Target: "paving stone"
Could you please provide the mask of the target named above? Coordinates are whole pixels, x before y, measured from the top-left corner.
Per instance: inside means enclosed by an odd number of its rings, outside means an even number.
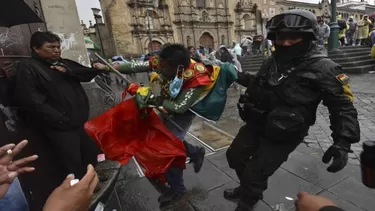
[[[234,182],[231,182],[227,184],[217,188],[211,191],[202,193],[199,194],[191,197],[188,197],[188,200],[193,206],[196,211],[230,211],[235,210],[237,204],[234,202],[226,200],[223,196],[223,193],[225,189],[234,188],[238,186],[238,183]],[[255,211],[271,211],[272,209],[262,201],[260,201],[257,205]]]
[[[209,156],[206,157],[206,160],[207,159],[220,169],[222,171],[225,173],[234,180],[238,182],[239,182],[239,180],[235,171],[229,167],[229,165],[226,158],[226,151],[225,151]]]
[[[301,143],[296,149],[295,151],[297,151],[305,154],[314,156],[320,158],[322,157],[324,153],[322,149],[320,147],[316,148],[310,147],[304,143]]]
[[[223,197],[223,193],[225,189],[234,188],[238,186],[239,185],[235,182],[231,182],[212,190],[207,192],[203,192],[196,195],[191,196],[191,195],[187,197],[189,202],[190,202],[196,211],[210,211],[214,210],[223,211],[229,210],[227,211],[235,210],[236,206],[237,205],[233,202],[227,200]]]
[[[286,209],[291,209],[294,205],[294,201],[288,200],[284,197],[290,197],[295,199],[298,192],[303,191],[309,192],[315,194],[321,191],[321,188],[298,177],[285,170],[280,168],[276,171],[274,175],[269,178],[268,183],[268,189],[264,193],[264,200],[268,205],[274,206],[282,204]]]
[[[116,189],[122,210],[135,210],[139,211],[160,210],[167,210],[175,207],[186,202],[187,202],[186,197],[182,197],[172,203],[162,207],[161,208],[157,199],[161,195],[158,191],[147,178],[144,177],[137,180],[122,186],[118,186]]]
[[[272,211],[273,209],[263,201],[259,201],[254,210],[255,211]]]
[[[146,178],[141,178],[137,180],[122,186],[118,186],[116,189],[121,205],[123,210],[136,210],[149,211],[157,209],[159,206],[157,199],[160,194],[157,191]]]
[[[195,211],[191,204],[187,203],[189,202],[185,202],[169,209],[155,209],[155,211],[163,210],[164,211]]]
[[[350,159],[349,157],[348,163],[354,165],[360,165],[360,161],[357,159]]]
[[[210,162],[205,162],[201,170],[198,174],[194,172],[192,165],[187,165],[187,169],[184,172],[184,176],[185,184],[188,190],[190,195],[198,194],[199,193],[208,191],[216,188],[228,183],[232,181],[232,179],[218,168]]]
[[[326,169],[329,165],[322,163],[321,159],[301,153],[295,152],[288,160],[287,162],[282,165],[282,169],[283,168],[292,173],[302,178],[307,181],[311,182],[313,184],[325,189],[339,182],[347,177],[343,172],[339,172],[334,174],[327,171]]]
[[[139,174],[137,172],[137,168],[135,163],[133,159],[130,159],[128,163],[125,165],[121,167],[116,186],[127,185],[125,184],[130,183],[140,178]]]
[[[206,159],[213,163],[213,164],[219,168],[228,166],[229,165],[226,158],[226,151],[222,151],[206,157]]]
[[[327,190],[329,191],[343,199],[344,199],[368,211],[373,211],[375,206],[375,190],[365,187],[362,183],[355,179],[351,177],[350,177],[345,180]]]

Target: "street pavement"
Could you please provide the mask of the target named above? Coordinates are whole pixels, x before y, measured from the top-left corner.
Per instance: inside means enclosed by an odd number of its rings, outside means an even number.
[[[344,170],[334,174],[326,171],[327,165],[321,162],[321,157],[325,151],[332,143],[328,111],[322,104],[318,109],[316,125],[312,126],[305,140],[290,156],[288,160],[269,180],[268,189],[264,194],[264,200],[259,203],[255,210],[259,211],[280,210],[278,211],[294,210],[294,200],[298,191],[303,191],[324,196],[336,202],[338,206],[348,211],[373,211],[375,206],[375,190],[367,188],[361,183],[359,157],[363,142],[369,140],[375,140],[375,120],[374,116],[375,88],[371,88],[375,83],[375,74],[368,74],[364,75],[350,75],[352,87],[355,97],[355,106],[358,111],[361,130],[361,142],[352,146],[354,153],[350,154],[349,163]],[[184,173],[184,178],[188,191],[186,195],[171,205],[160,208],[157,199],[163,189],[160,185],[154,185],[146,178],[137,173],[137,167],[133,160],[121,169],[120,175],[115,189],[106,206],[105,210],[111,211],[115,210],[138,211],[148,210],[153,211],[161,210],[196,211],[232,211],[237,205],[223,198],[224,189],[236,187],[239,182],[234,171],[229,168],[225,155],[225,150],[209,153],[206,157],[204,165],[200,173],[195,174],[191,165],[187,163],[187,168]],[[238,117],[236,104],[240,91],[231,88],[228,93],[228,100],[226,109],[221,119],[215,126],[234,136],[243,123]]]

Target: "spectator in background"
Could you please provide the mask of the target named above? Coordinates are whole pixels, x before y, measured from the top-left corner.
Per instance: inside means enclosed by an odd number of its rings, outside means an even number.
[[[317,32],[318,38],[318,44],[322,46],[324,46],[330,35],[330,28],[324,21],[321,17],[317,17],[318,25],[318,34]]]
[[[190,57],[195,60],[199,60],[200,61],[201,59],[195,48],[193,46],[189,46],[188,49],[190,53]]]
[[[370,33],[369,34],[370,40],[370,44],[372,47],[375,43],[375,27],[373,28],[372,29]]]
[[[233,52],[238,56],[242,56],[243,54],[243,50],[240,45],[241,44],[237,43],[234,45]]]
[[[243,56],[248,55],[248,50],[251,48],[252,42],[247,36],[243,36],[241,39],[241,43],[240,45],[243,50],[242,49],[242,54]]]
[[[348,24],[349,28],[346,33],[347,43],[347,45],[351,46],[353,45],[354,47],[356,40],[356,36],[358,28],[357,23],[354,19],[353,15],[352,17],[351,15],[348,20]]]
[[[371,23],[370,18],[369,20],[368,15],[364,15],[360,21],[358,21],[358,26],[357,45],[365,45],[367,40],[369,36],[369,26]]]
[[[346,44],[346,32],[349,28],[349,25],[347,25],[346,21],[343,19],[341,15],[338,15],[337,18],[337,22],[339,26],[339,32],[338,37],[340,45],[341,46],[347,45]]]

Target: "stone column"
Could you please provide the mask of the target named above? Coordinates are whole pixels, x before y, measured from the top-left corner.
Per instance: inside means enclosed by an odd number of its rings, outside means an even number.
[[[60,37],[62,41],[61,45],[62,51],[62,57],[65,58],[77,61],[83,65],[87,66],[90,64],[88,55],[87,50],[85,45],[83,33],[81,28],[77,9],[76,5],[75,0],[41,0],[41,3],[47,27],[47,30],[52,32],[56,34]]]

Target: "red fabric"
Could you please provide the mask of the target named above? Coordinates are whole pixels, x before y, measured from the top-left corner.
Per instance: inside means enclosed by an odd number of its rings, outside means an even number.
[[[211,84],[214,82],[210,79],[209,75],[212,71],[212,68],[208,67],[207,67],[202,63],[195,63],[191,62],[189,67],[188,70],[192,70],[194,72],[194,76],[192,78],[186,79],[185,78],[184,83],[181,89],[192,88],[199,86],[206,86]],[[202,73],[201,73],[196,69],[196,65],[199,64],[200,64],[205,67],[205,71]]]
[[[126,88],[126,92],[127,92],[133,96],[135,95],[137,91],[140,86],[140,85],[132,83]]]
[[[149,62],[149,66],[153,69],[158,69],[159,67],[159,58],[156,56],[152,56],[151,58],[150,56]]]
[[[127,163],[132,156],[135,156],[140,165],[145,169],[145,175],[150,178],[159,178],[163,176],[169,167],[181,168],[185,169],[186,153],[185,148],[182,142],[167,129],[162,121],[153,110],[147,110],[148,114],[146,118],[141,119],[141,111],[138,110],[134,98],[122,102],[103,114],[85,123],[85,129],[89,136],[94,139],[104,152],[108,159],[118,161],[123,165]]]
[[[209,76],[207,75],[201,75],[201,76],[190,79],[184,82],[182,89],[191,88],[193,88],[199,86],[204,86],[209,85],[214,82],[209,78]]]

